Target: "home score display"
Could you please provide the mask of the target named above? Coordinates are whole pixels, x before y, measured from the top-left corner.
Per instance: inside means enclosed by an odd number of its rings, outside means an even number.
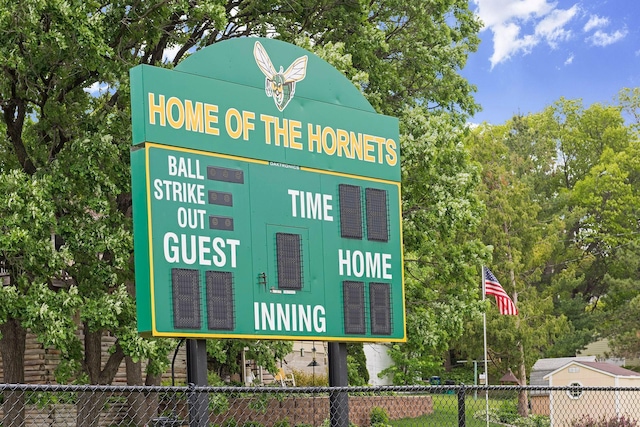
[[[343,130],[346,126],[328,124],[326,114],[313,116],[325,124],[315,125],[299,111],[302,102],[310,112],[328,108],[326,101],[302,99],[304,81],[297,70],[298,86],[286,101],[268,99],[263,89],[247,88],[252,109],[242,108],[243,99],[235,99],[236,107],[225,94],[238,90],[223,81],[188,74],[146,67],[132,70],[132,108],[138,109],[134,116],[134,148],[131,153],[138,324],[140,334],[164,337],[286,339],[314,339],[348,341],[403,341],[405,337],[403,274],[400,207],[400,183],[389,176],[397,176],[399,158],[397,130],[383,131],[379,121],[368,135],[362,123],[372,123],[369,117],[391,118],[354,110],[354,129]],[[195,95],[169,92],[161,82],[169,72],[176,88],[180,79],[207,81],[211,91],[199,91],[201,113],[197,113]],[[305,79],[310,80],[317,57],[302,61],[299,48],[289,56],[307,67]],[[290,47],[284,43],[259,39],[270,53]],[[382,177],[376,177],[370,159],[384,159]],[[256,63],[249,62],[256,70],[259,84],[265,84]],[[337,155],[339,133],[342,132],[342,155]],[[192,109],[188,127],[185,107]],[[236,139],[247,142],[240,145],[230,144]],[[319,147],[337,151],[321,153]],[[287,114],[276,111],[287,107]]]

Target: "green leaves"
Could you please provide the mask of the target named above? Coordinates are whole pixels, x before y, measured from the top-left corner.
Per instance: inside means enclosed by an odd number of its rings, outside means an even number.
[[[439,372],[443,356],[449,348],[463,333],[465,324],[480,314],[479,283],[477,270],[486,254],[486,247],[468,234],[479,224],[483,209],[475,190],[479,182],[478,167],[471,161],[468,152],[461,142],[465,132],[464,128],[457,126],[455,118],[447,114],[430,113],[424,108],[405,108],[401,121],[401,141],[403,188],[403,238],[405,249],[405,289],[408,342],[390,347],[389,353],[396,365],[385,372],[393,375],[395,384],[410,384]]]
[[[214,371],[221,377],[231,374],[242,372],[243,367],[241,365],[242,357],[242,353],[245,352],[245,360],[254,360],[257,366],[261,366],[271,373],[276,373],[279,367],[277,363],[290,353],[293,347],[293,342],[289,341],[274,341],[264,340],[254,341],[237,339],[233,340],[222,339],[220,340],[207,340],[207,352],[210,363],[212,363]]]
[[[51,201],[51,183],[49,177],[30,176],[16,169],[0,175],[0,191],[3,196],[0,201],[0,259],[9,271],[12,286],[23,286],[28,287],[30,281],[47,281],[60,275],[60,270],[67,259],[66,253],[53,251],[52,238],[56,226],[55,209]]]
[[[51,347],[61,351],[61,359],[77,359],[81,353],[81,345],[76,333],[77,326],[74,319],[83,302],[79,295],[77,288],[73,286],[66,290],[55,291],[42,284],[32,286],[26,297],[28,300],[23,318],[23,325],[37,335],[39,341],[46,347]]]

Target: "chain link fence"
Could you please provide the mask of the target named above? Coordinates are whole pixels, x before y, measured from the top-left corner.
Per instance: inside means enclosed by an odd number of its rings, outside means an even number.
[[[640,425],[640,388],[620,387],[567,387],[471,386],[460,385],[440,386],[374,387],[160,387],[18,385],[0,384],[1,411],[0,418],[3,427],[56,426],[109,427],[113,426],[202,427],[344,427],[473,426],[631,427]]]

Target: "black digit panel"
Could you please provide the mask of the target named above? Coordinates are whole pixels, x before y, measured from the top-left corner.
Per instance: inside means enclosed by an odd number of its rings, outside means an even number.
[[[201,329],[200,290],[200,279],[198,270],[173,268],[171,272],[173,304],[173,313],[174,327],[177,329]]]
[[[301,237],[299,234],[287,233],[276,233],[276,248],[277,264],[278,288],[282,289],[297,290],[302,289],[303,282],[302,267],[302,250]]]
[[[372,282],[369,287],[371,326],[371,333],[377,335],[390,335],[392,331],[391,328],[391,310],[390,285],[386,283],[378,283]]]
[[[220,167],[208,166],[207,169],[207,179],[212,180],[232,183],[243,184],[244,182],[244,173],[242,170],[232,169]]]
[[[365,189],[366,208],[367,236],[368,240],[388,242],[389,237],[388,213],[387,200],[387,193],[385,190],[370,188]]]
[[[220,216],[209,216],[209,228],[212,229],[221,230],[234,231],[234,221],[232,217]]]
[[[234,318],[233,274],[230,272],[206,271],[206,278],[207,306],[208,329],[213,330],[233,330],[235,325]]]
[[[218,191],[208,190],[208,200],[209,204],[219,205],[224,206],[233,206],[233,196],[231,193]]]
[[[341,236],[345,238],[362,239],[363,234],[362,225],[362,216],[361,193],[360,187],[346,184],[339,184],[340,223]]]
[[[343,301],[345,334],[366,334],[365,312],[364,289],[364,282],[350,281],[343,281]]]

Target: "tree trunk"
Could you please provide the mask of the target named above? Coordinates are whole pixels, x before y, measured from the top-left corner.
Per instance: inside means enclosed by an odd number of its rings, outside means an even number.
[[[103,407],[107,400],[107,394],[100,392],[82,391],[84,392],[79,392],[77,407],[77,416],[76,425],[79,427],[98,427],[100,424],[100,415]]]
[[[106,385],[112,382],[117,372],[124,355],[121,346],[116,342],[116,351],[111,353],[103,369],[102,366],[102,331],[90,331],[86,322],[83,326],[84,332],[84,344],[85,348],[84,361],[84,370],[89,375],[90,384]],[[108,396],[104,393],[96,393],[88,391],[79,393],[77,415],[77,427],[99,427],[100,415]]]
[[[528,417],[529,413],[528,396],[527,391],[523,389],[519,391],[518,396],[518,414],[522,417]],[[526,374],[526,370],[524,352],[524,348],[521,341],[518,345],[520,356],[519,378],[520,385],[527,385]]]
[[[24,361],[26,337],[26,331],[21,325],[20,321],[16,319],[9,319],[6,323],[0,326],[0,331],[2,335],[0,342],[0,351],[2,355],[4,378],[4,383],[11,384],[17,384],[24,383]],[[14,427],[23,426],[25,421],[25,415],[24,396],[22,391],[7,391],[4,393],[3,410],[4,417],[2,425],[6,427]]]
[[[150,420],[158,414],[159,402],[157,393],[145,393],[137,393],[127,396],[128,408],[127,419],[131,420],[134,425],[148,425]],[[145,382],[143,383],[141,362],[134,362],[130,356],[125,357],[127,380],[127,385],[136,386],[140,386],[145,385],[149,386],[154,385],[160,385],[161,375],[155,376],[147,374]],[[131,199],[129,196],[123,206],[123,211],[127,217],[131,217]],[[130,296],[135,299],[135,283],[130,280],[126,282],[127,290]],[[130,258],[131,265],[133,263],[133,254]]]
[[[147,425],[151,419],[157,415],[159,404],[157,393],[135,392],[127,396],[128,406],[127,419],[131,421],[134,425]],[[148,375],[144,384],[142,377],[142,367],[140,362],[134,362],[129,356],[125,357],[127,377],[127,385],[135,386],[152,385],[160,385],[160,376],[155,377]]]
[[[519,338],[518,347],[520,357],[518,374],[519,385],[527,385],[525,360],[521,329],[520,325],[521,321],[519,314],[516,318],[516,330]],[[529,413],[528,402],[528,395],[527,391],[523,389],[518,392],[518,414],[522,417],[528,417]],[[515,272],[513,268],[509,269],[511,285],[514,290],[513,297],[513,301],[516,306],[518,306],[518,295],[515,277]],[[509,245],[509,251],[507,251],[507,256],[511,265],[513,265],[513,261],[510,243]],[[504,230],[508,232],[508,227],[505,225]]]

